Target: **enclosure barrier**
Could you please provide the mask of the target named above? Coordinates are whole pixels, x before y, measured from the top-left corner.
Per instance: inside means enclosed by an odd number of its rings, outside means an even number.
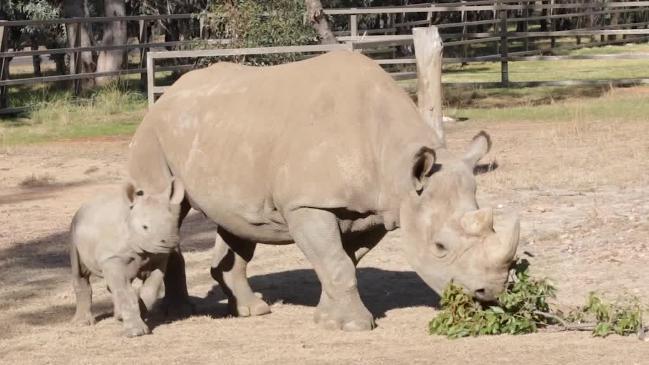
[[[346,30],[335,31],[340,42],[352,42],[354,47],[371,56],[386,54],[386,49],[397,47],[411,47],[413,43],[411,34],[395,34],[416,26],[427,26],[437,22],[436,14],[450,13],[459,15],[458,22],[435,24],[440,30],[458,30],[441,34],[447,49],[458,50],[444,59],[444,63],[490,62],[501,62],[500,86],[524,84],[509,82],[508,61],[575,59],[568,56],[550,56],[546,54],[566,50],[626,42],[644,41],[649,39],[649,1],[625,1],[583,4],[583,3],[558,4],[553,0],[478,0],[449,3],[419,4],[407,6],[340,9],[324,9],[330,17],[346,19]],[[71,81],[78,85],[78,80],[95,78],[101,76],[119,76],[139,73],[145,86],[147,74],[144,64],[147,52],[154,48],[169,48],[190,46],[217,47],[227,46],[229,39],[202,39],[205,14],[174,14],[170,15],[156,15],[9,21],[0,21],[0,114],[7,111],[7,88],[16,86],[59,81]],[[15,51],[7,51],[7,28],[12,27],[112,22],[117,20],[138,22],[139,31],[136,43],[123,45],[95,45],[81,48],[78,42],[71,47]],[[81,53],[114,49],[139,50],[139,65],[119,71],[84,73],[72,69],[70,74],[10,79],[7,66],[11,57],[51,55],[66,55],[78,59]],[[200,39],[159,42],[152,41],[148,23],[163,20],[198,20]],[[374,29],[361,28],[362,18],[373,15],[387,16],[390,20],[388,24]],[[377,62],[385,66],[415,64],[415,58],[392,57],[378,57]],[[559,21],[565,22],[582,19],[589,20],[585,28],[576,23],[578,29],[556,30]],[[469,54],[473,47],[480,47],[491,44],[498,54],[474,55]],[[187,71],[196,67],[192,64],[159,66],[158,71]],[[566,84],[585,83],[594,84],[609,81],[613,84],[630,80],[587,80],[579,81],[565,80]],[[545,31],[530,30],[528,24],[533,21],[545,21],[549,29]],[[557,46],[556,41],[559,37],[575,37],[577,45]],[[606,59],[645,59],[645,54],[635,55],[608,55]],[[415,72],[402,71],[391,74],[397,79],[415,78]],[[550,39],[550,48],[533,47],[536,39]],[[470,14],[491,14],[491,19],[470,20]],[[405,15],[426,17],[420,20],[408,20]],[[486,31],[470,32],[475,27],[484,27]],[[581,37],[589,37],[591,41],[587,43],[580,43]],[[627,16],[629,22],[619,22],[617,18]],[[602,19],[603,24],[593,24],[596,17]],[[512,25],[517,25],[516,31],[509,29]],[[529,82],[525,85],[540,84],[536,82]]]
[[[175,51],[161,52],[149,52],[147,55],[147,95],[149,106],[153,104],[155,100],[155,95],[162,94],[167,87],[155,85],[155,72],[157,71],[155,64],[155,59],[186,58],[212,57],[235,56],[258,55],[263,55],[287,53],[319,53],[342,49],[349,50],[353,49],[351,43],[345,44],[318,45],[306,46],[267,47],[253,48],[225,49],[201,50]]]

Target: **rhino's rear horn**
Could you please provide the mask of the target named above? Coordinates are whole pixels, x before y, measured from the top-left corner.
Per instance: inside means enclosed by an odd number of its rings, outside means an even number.
[[[461,225],[465,232],[471,235],[480,235],[489,233],[493,228],[493,210],[490,208],[484,208],[468,212],[464,214],[460,221]]]

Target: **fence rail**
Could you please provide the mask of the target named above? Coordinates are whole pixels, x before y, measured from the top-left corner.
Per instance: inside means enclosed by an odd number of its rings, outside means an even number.
[[[405,6],[339,9],[324,9],[325,13],[342,25],[335,33],[339,41],[350,43],[352,48],[377,57],[377,62],[385,67],[414,64],[414,58],[395,57],[395,47],[411,47],[412,35],[397,34],[412,27],[431,25],[437,22],[435,14],[454,13],[459,22],[435,24],[440,30],[448,30],[442,34],[447,49],[456,50],[443,59],[445,63],[486,62],[501,62],[501,85],[509,84],[508,61],[548,61],[568,59],[647,59],[647,54],[628,55],[560,56],[546,54],[557,51],[625,42],[646,41],[649,37],[649,1],[624,1],[600,3],[556,3],[552,0],[479,0],[447,3],[419,4]],[[156,42],[143,35],[147,22],[178,20],[200,20],[200,35],[207,14],[173,14],[112,17],[96,17],[41,20],[0,21],[0,110],[8,87],[41,83],[90,79],[102,76],[119,76],[131,74],[148,74],[143,62],[152,53],[156,59],[185,58],[183,51],[171,50],[160,52],[154,49],[171,49],[181,47],[222,47],[230,42],[226,39],[203,39]],[[138,42],[121,45],[94,45],[80,48],[79,44],[64,48],[19,50],[8,51],[6,45],[8,27],[39,26],[61,24],[106,23],[115,21],[138,21],[140,29]],[[48,55],[69,55],[77,58],[81,52],[119,50],[140,50],[140,66],[110,72],[76,73],[61,75],[8,79],[5,67],[11,58]],[[262,54],[230,49],[211,49],[204,52],[202,57]],[[378,28],[361,27],[365,18],[384,14],[392,19]],[[196,68],[195,64],[177,64],[156,67],[156,71],[184,71]],[[556,40],[563,37],[575,37],[577,45],[556,47]],[[399,70],[391,74],[398,79],[414,78],[414,72]],[[578,29],[556,29],[557,23],[572,21]],[[491,50],[494,54],[470,54],[476,46]],[[480,12],[482,19],[472,20],[466,14]],[[540,31],[529,23],[538,26],[544,21],[548,30]],[[581,37],[589,37],[591,42],[580,42]],[[551,48],[542,48],[538,45],[546,45],[549,40]],[[594,25],[596,17],[602,23]],[[517,24],[516,31],[509,28]],[[490,14],[492,19],[483,19]],[[287,47],[274,47],[281,50]]]

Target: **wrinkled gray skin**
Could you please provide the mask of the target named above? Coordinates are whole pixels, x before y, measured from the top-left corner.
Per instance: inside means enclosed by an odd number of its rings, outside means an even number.
[[[246,276],[246,266],[253,256],[256,243],[273,244],[296,243],[313,266],[323,288],[314,319],[325,328],[365,331],[374,327],[374,319],[362,302],[357,288],[356,265],[390,230],[401,229],[400,245],[415,271],[438,293],[451,281],[464,286],[478,299],[491,300],[504,289],[509,268],[519,240],[517,220],[512,220],[500,237],[494,232],[491,209],[478,209],[474,165],[489,151],[489,138],[484,132],[475,137],[462,156],[455,156],[442,147],[406,92],[375,61],[355,52],[340,51],[285,65],[259,68],[223,63],[185,74],[152,106],[132,139],[128,167],[129,175],[146,194],[163,190],[163,182],[175,175],[185,183],[189,203],[220,226],[212,273],[227,295],[232,312],[241,316],[268,314],[269,306],[252,292]],[[187,296],[181,255],[173,253],[165,279],[166,299],[181,302]]]
[[[179,240],[177,223],[184,194],[184,189],[180,181],[175,180],[163,194],[143,196],[130,182],[124,186],[122,194],[101,196],[82,206],[74,216],[71,227],[71,245],[70,249],[72,277],[76,298],[76,312],[72,322],[88,325],[95,323],[91,310],[92,294],[89,278],[91,274],[105,278],[113,300],[115,318],[123,320],[125,335],[131,337],[150,333],[149,329],[142,319],[140,311],[140,299],[145,309],[150,310],[158,297],[166,268],[169,253],[178,246]],[[138,294],[132,286],[132,282],[136,277],[144,281]]]

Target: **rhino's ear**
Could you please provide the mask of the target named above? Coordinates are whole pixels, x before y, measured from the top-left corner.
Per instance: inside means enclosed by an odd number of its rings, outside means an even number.
[[[466,151],[463,159],[466,163],[472,169],[476,166],[477,162],[488,153],[491,147],[491,139],[489,135],[484,131],[480,131],[473,139]]]
[[[185,192],[184,185],[180,179],[174,178],[171,183],[170,189],[171,187],[171,189],[169,197],[170,201],[170,204],[175,205],[180,205],[184,197]]]
[[[426,147],[422,147],[415,153],[412,169],[412,181],[416,192],[420,195],[424,189],[429,178],[433,174],[436,157],[435,151],[433,149]]]
[[[129,204],[133,204],[135,197],[136,193],[136,189],[132,182],[129,181],[124,184],[123,188],[123,192],[124,196],[129,203]]]

